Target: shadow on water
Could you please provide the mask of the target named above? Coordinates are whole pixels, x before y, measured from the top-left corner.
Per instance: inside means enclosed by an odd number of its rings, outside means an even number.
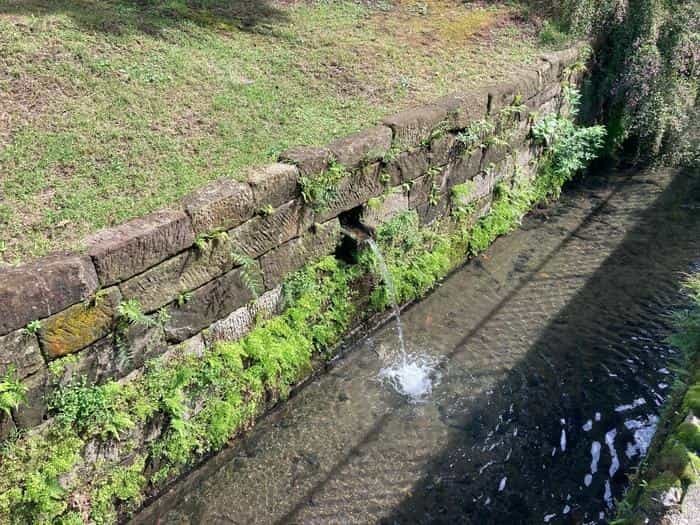
[[[661,171],[609,177],[591,177],[569,191],[549,214],[528,217],[521,231],[497,241],[489,251],[451,276],[444,286],[404,313],[408,347],[440,353],[442,378],[425,405],[410,405],[375,380],[382,363],[370,341],[359,342],[359,349],[257,426],[250,436],[210,462],[136,519],[136,523],[441,523],[491,524],[604,522],[613,499],[621,496],[628,473],[637,465],[655,427],[658,411],[667,391],[675,351],[663,342],[668,312],[679,305],[678,279],[700,256],[700,173]],[[370,338],[393,343],[393,330],[384,327]]]
[[[82,29],[117,35],[126,35],[134,33],[144,33],[153,36],[163,36],[165,31],[173,27],[179,27],[186,23],[223,30],[236,29],[251,32],[270,32],[274,24],[285,24],[288,20],[287,14],[267,0],[112,0],[103,2],[94,0],[9,0],[0,4],[0,14],[40,16],[50,14],[64,14],[70,16]]]
[[[498,302],[446,357],[450,360],[469,352],[470,342],[503,321],[499,316],[530,285],[539,282],[529,293],[535,315],[538,301],[546,300],[570,279],[576,280],[578,265],[587,283],[547,326],[527,353],[487,395],[463,403],[464,391],[452,387],[452,399],[443,400],[442,421],[458,432],[424,470],[424,477],[383,523],[463,523],[486,524],[541,523],[545,519],[575,523],[598,518],[595,507],[605,510],[606,483],[610,483],[610,495],[619,498],[625,486],[626,474],[638,461],[625,455],[624,443],[634,442],[633,432],[648,420],[626,419],[637,404],[658,405],[662,394],[653,382],[659,374],[645,368],[659,357],[651,354],[663,348],[647,345],[667,329],[660,314],[677,305],[677,283],[691,260],[700,258],[700,178],[697,172],[683,171],[648,208],[639,210],[634,227],[591,276],[587,276],[589,254],[581,253],[560,276],[541,274],[543,267],[575,240],[584,240],[589,250],[597,251],[596,243],[605,242],[604,230],[615,225],[605,217],[615,212],[610,203],[616,189],[536,267],[523,276],[518,286]],[[606,433],[597,435],[601,450],[597,471],[586,490],[584,472],[590,471],[592,439],[583,428],[589,420]],[[619,347],[631,344],[643,354],[630,358],[627,373],[605,374],[605,356],[632,355]],[[323,480],[277,523],[293,523],[297,514],[324,486]],[[608,407],[619,391],[629,391],[631,404],[606,413],[601,407]],[[382,433],[382,419],[347,456],[347,460]],[[620,184],[655,185],[653,178],[628,179]],[[634,395],[641,383],[660,397]],[[499,444],[500,458],[489,459],[489,442]],[[587,238],[593,224],[601,224],[601,234]],[[338,463],[326,479],[341,474],[344,464]],[[503,343],[508,344],[514,328],[506,326]],[[620,435],[620,422],[630,435]],[[586,184],[606,183],[597,177]],[[577,509],[566,503],[575,497]],[[610,447],[616,448],[617,461],[610,452]],[[596,422],[596,411],[603,412]],[[497,340],[498,332],[489,336]]]

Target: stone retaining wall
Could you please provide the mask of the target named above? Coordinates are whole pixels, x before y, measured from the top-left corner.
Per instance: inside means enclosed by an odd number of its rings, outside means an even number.
[[[320,147],[297,147],[281,154],[278,163],[250,170],[244,182],[223,178],[186,196],[179,205],[97,233],[84,240],[85,253],[53,255],[16,268],[0,268],[0,379],[13,367],[29,389],[27,402],[8,415],[0,413],[0,439],[14,428],[28,429],[40,425],[47,417],[46,399],[52,389],[82,374],[95,383],[121,378],[138,370],[145,361],[183,343],[198,351],[211,340],[239,338],[249,330],[257,314],[273,314],[280,309],[280,284],[286,275],[312,260],[335,251],[342,237],[341,223],[361,223],[370,230],[404,210],[416,209],[425,224],[448,213],[453,205],[450,189],[471,180],[474,188],[464,206],[474,201],[475,217],[487,211],[495,184],[519,170],[534,174],[537,151],[527,139],[533,114],[557,110],[562,80],[581,80],[570,67],[579,60],[580,47],[544,56],[513,74],[512,80],[488,88],[450,95],[427,105],[392,115],[377,125]],[[299,178],[316,178],[334,167],[346,173],[322,208],[304,201]],[[161,320],[148,326],[126,324],[124,306],[133,305],[136,300],[142,312]],[[493,133],[480,132],[478,144],[466,144],[464,130],[475,132],[481,122],[491,122]],[[48,372],[52,361],[73,355],[58,377]],[[248,280],[255,273],[263,285],[256,301]]]

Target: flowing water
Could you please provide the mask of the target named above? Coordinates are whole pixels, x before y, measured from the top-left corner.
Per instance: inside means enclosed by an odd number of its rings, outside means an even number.
[[[398,352],[388,356],[387,364],[379,372],[378,377],[385,380],[398,392],[413,402],[423,402],[432,392],[432,385],[438,375],[436,371],[437,360],[431,356],[418,354],[408,353],[406,346],[400,310],[396,297],[396,291],[393,280],[382,253],[375,241],[370,238],[367,242],[375,257],[381,277],[387,290],[392,307],[397,336]]]
[[[266,417],[246,436],[191,474],[134,519],[136,523],[182,524],[283,523],[411,523],[509,524],[528,523],[606,523],[626,486],[627,475],[640,463],[658,423],[659,410],[672,385],[676,351],[665,343],[669,313],[683,304],[677,286],[682,274],[700,263],[700,175],[666,170],[629,174],[603,173],[571,187],[551,209],[527,217],[518,231],[497,241],[488,251],[456,272],[427,298],[402,312],[406,361],[396,360],[401,351],[393,321],[364,338],[330,370]],[[392,365],[405,368],[401,374],[390,372]]]

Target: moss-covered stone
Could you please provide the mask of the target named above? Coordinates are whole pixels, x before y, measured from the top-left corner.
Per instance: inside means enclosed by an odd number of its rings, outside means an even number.
[[[89,301],[75,305],[43,321],[39,330],[39,339],[44,352],[51,358],[57,358],[77,351],[89,345],[106,336],[113,328],[117,307],[121,299],[121,295],[117,286],[102,291]]]

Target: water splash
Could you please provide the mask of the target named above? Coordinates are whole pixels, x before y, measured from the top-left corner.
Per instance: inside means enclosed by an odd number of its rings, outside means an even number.
[[[422,402],[431,394],[438,360],[427,356],[407,353],[404,335],[396,291],[392,277],[382,253],[374,240],[370,238],[367,242],[375,257],[380,275],[386,287],[388,296],[392,307],[399,349],[398,355],[394,354],[390,356],[391,362],[380,370],[379,375],[380,379],[387,381],[398,393],[407,397],[413,402]]]

